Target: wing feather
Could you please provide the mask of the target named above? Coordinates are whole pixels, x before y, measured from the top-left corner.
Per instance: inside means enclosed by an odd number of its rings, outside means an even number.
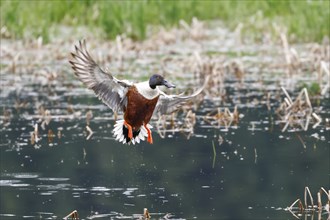
[[[127,81],[122,81],[117,79],[109,73],[100,68],[97,64],[93,59],[87,50],[85,40],[81,40],[83,41],[79,41],[79,45],[75,45],[75,51],[71,54],[73,58],[69,61],[74,72],[78,79],[84,83],[87,87],[89,89],[93,90],[97,97],[100,99],[115,112],[123,111],[127,103],[126,96],[128,89],[133,84]]]
[[[156,114],[160,113],[161,115],[165,114],[169,114],[175,111],[181,107],[185,102],[195,97],[201,93],[204,89],[207,84],[209,77],[208,76],[205,80],[204,85],[192,94],[187,96],[186,96],[182,94],[176,95],[168,95],[162,92],[161,91],[160,96],[157,104],[154,111],[154,114]]]

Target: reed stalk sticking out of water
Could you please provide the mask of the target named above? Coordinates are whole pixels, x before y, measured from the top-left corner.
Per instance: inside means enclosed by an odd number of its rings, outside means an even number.
[[[75,210],[73,211],[63,218],[65,220],[71,219],[72,220],[79,220],[78,212]]]
[[[330,216],[330,190],[326,191],[322,186],[319,191],[318,193],[317,191],[317,205],[314,205],[314,200],[309,188],[310,187],[305,187],[304,194],[304,205],[302,202],[299,198],[297,199],[288,207],[285,210],[290,212],[292,215],[298,219],[301,219],[296,215],[299,214],[307,214],[311,213],[312,215],[316,210],[318,213],[318,219],[321,220],[321,217],[323,210],[328,214],[328,220]],[[322,193],[324,193],[327,197],[327,201],[323,207],[322,204]],[[309,197],[310,203],[309,205],[308,201],[308,197]]]
[[[304,87],[294,101],[283,86],[281,88],[285,95],[284,101],[277,110],[277,114],[281,117],[281,123],[285,123],[284,128],[283,126],[282,132],[285,132],[289,126],[291,127],[300,126],[304,131],[308,130],[308,127],[312,119],[314,119],[315,123],[313,126],[313,128],[317,127],[322,121],[322,118],[316,114],[313,110],[309,97],[307,89]]]

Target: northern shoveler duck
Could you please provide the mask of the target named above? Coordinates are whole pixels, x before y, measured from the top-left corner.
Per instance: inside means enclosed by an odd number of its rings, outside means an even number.
[[[177,95],[167,95],[158,88],[160,86],[165,86],[168,88],[176,88],[173,84],[164,79],[164,77],[158,74],[152,75],[148,81],[136,83],[132,83],[126,80],[119,80],[113,76],[110,72],[103,70],[93,59],[87,50],[85,41],[79,41],[79,45],[75,45],[75,52],[71,53],[72,59],[69,61],[78,79],[84,83],[89,89],[93,90],[96,96],[100,99],[110,108],[115,112],[124,112],[124,119],[116,121],[113,132],[116,139],[123,143],[138,143],[146,138],[151,145],[153,142],[151,131],[152,126],[148,124],[153,114],[168,114],[176,110],[183,102],[196,96],[203,90],[204,86],[189,96]]]

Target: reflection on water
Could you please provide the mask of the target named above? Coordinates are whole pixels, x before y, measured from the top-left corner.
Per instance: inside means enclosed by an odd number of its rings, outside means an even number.
[[[111,132],[116,116],[77,81],[67,63],[67,54],[73,43],[72,41],[55,48],[39,49],[36,61],[22,55],[19,63],[9,65],[12,55],[7,47],[13,47],[14,43],[3,43],[4,51],[1,67],[0,114],[0,145],[1,167],[0,186],[1,192],[0,215],[1,219],[31,218],[60,219],[77,209],[80,219],[139,219],[147,207],[153,219],[295,219],[285,208],[298,198],[302,198],[305,185],[310,188],[314,196],[321,186],[329,190],[329,142],[329,121],[330,109],[329,94],[312,98],[313,109],[323,120],[318,127],[309,126],[307,130],[290,127],[282,133],[283,123],[279,121],[276,110],[283,101],[284,97],[279,85],[288,87],[298,81],[308,82],[316,79],[310,73],[308,57],[302,60],[304,75],[285,78],[286,65],[282,65],[284,54],[274,54],[280,46],[240,45],[238,51],[232,33],[224,33],[215,28],[211,35],[197,41],[187,39],[144,51],[133,51],[124,41],[122,46],[126,53],[111,55],[111,67],[122,79],[125,75],[132,79],[144,78],[150,69],[165,72],[180,84],[177,93],[186,88],[197,88],[196,71],[202,76],[203,71],[216,74],[205,92],[204,97],[174,115],[152,121],[154,144],[143,143],[134,146],[121,144],[115,141]],[[224,56],[228,54],[240,56],[246,52],[241,61],[225,60]],[[239,62],[245,62],[245,75],[233,76],[240,73]],[[302,56],[309,52],[308,46],[299,46]],[[289,92],[295,98],[299,92],[296,85]],[[104,49],[114,45],[93,45],[105,53]],[[41,63],[47,63],[50,71],[40,68]],[[88,138],[87,124],[94,133]],[[321,217],[325,219],[329,213],[323,210]],[[178,76],[167,73],[187,73]],[[30,51],[19,44],[23,51]],[[306,219],[313,219],[310,213]],[[324,51],[320,45],[318,51]]]

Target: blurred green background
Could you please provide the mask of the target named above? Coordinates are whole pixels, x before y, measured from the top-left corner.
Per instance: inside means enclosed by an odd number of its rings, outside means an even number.
[[[330,0],[294,0],[280,1],[276,0],[262,1],[242,1],[238,0],[224,1],[149,1],[145,0],[137,1],[94,1],[90,0],[82,1],[73,0],[51,1],[25,1],[1,0],[1,37],[24,38],[43,37],[45,42],[49,41],[50,30],[59,26],[68,26],[72,27],[87,26],[91,31],[100,30],[102,34],[98,37],[107,38],[112,38],[119,34],[125,33],[133,39],[140,40],[148,37],[148,25],[154,25],[168,27],[177,26],[180,18],[189,23],[193,17],[203,20],[222,20],[225,26],[234,29],[239,23],[243,23],[243,32],[254,33],[272,27],[274,23],[286,27],[290,40],[301,42],[312,41],[322,41],[325,36],[330,37],[329,28]]]

